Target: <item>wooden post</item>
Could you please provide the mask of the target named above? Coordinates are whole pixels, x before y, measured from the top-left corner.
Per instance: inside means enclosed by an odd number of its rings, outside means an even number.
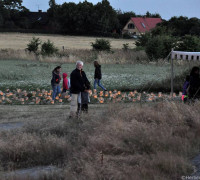
[[[103,151],[100,152],[101,158],[101,164],[103,167],[103,165],[104,158]]]
[[[173,60],[172,53],[171,56],[171,95],[173,98],[174,87],[173,89],[174,83],[173,84],[174,77],[174,71]],[[173,53],[173,48],[172,51]]]

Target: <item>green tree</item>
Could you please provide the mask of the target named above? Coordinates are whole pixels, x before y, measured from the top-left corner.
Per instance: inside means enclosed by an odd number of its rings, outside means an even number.
[[[92,43],[91,45],[93,48],[93,50],[100,51],[110,51],[111,50],[111,46],[109,40],[101,39],[96,39],[95,43]]]
[[[39,45],[41,44],[41,40],[38,38],[33,37],[31,41],[30,41],[28,45],[27,43],[27,49],[29,52],[33,52],[37,54],[38,53]]]
[[[4,19],[1,13],[0,16],[0,27],[3,27],[4,21]]]
[[[77,18],[76,29],[79,34],[86,34],[90,33],[93,34],[94,30],[94,28],[95,20],[93,16],[94,12],[94,6],[93,4],[86,1],[83,2],[78,4],[77,5],[77,13],[78,11]]]
[[[191,34],[194,35],[200,35],[200,19],[196,18],[190,18],[181,16],[179,17],[173,17],[168,21],[164,21],[157,26],[165,27],[166,31],[169,35],[169,32],[171,35],[180,37]]]
[[[22,5],[22,0],[0,0],[0,3],[4,8],[9,9],[16,9],[20,10],[24,8]]]
[[[25,26],[21,25],[25,23],[23,22],[27,22],[27,17],[26,19],[27,14],[22,13],[24,12],[28,12],[28,8],[27,10],[23,5],[22,7],[22,0],[0,0],[0,14],[1,18],[0,22],[0,26],[4,28],[9,28],[22,27],[22,28]]]
[[[118,28],[119,24],[119,22],[117,18],[117,14],[115,10],[113,9],[108,0],[102,0],[102,2],[97,3],[95,6],[95,8],[96,16],[93,17],[97,20],[96,23],[97,21],[95,28],[96,26],[96,31],[104,34],[109,33],[111,33],[113,30]]]
[[[195,36],[187,35],[183,37],[181,41],[180,41],[178,45],[177,50],[183,51],[194,52],[199,52],[200,50],[200,38]]]
[[[56,54],[58,51],[58,49],[54,46],[53,41],[52,43],[49,39],[48,41],[43,43],[41,47],[41,51],[42,55],[46,56],[50,56]]]
[[[150,37],[148,40],[148,41],[145,46],[145,52],[146,52],[149,59],[152,60],[163,59],[167,57],[167,56],[170,52],[172,48],[176,47],[176,45],[177,39],[171,36],[164,35],[162,36]]]
[[[55,0],[49,0],[49,4],[50,8],[54,8],[56,5],[56,4]]]
[[[147,10],[145,17],[157,18],[161,18],[160,14],[157,13],[153,14],[148,11]]]

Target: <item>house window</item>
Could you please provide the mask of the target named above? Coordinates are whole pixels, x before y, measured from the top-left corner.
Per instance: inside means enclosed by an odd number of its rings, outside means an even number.
[[[132,24],[128,24],[128,29],[135,29],[135,25],[131,23]]]
[[[141,23],[144,29],[146,27],[144,23]]]

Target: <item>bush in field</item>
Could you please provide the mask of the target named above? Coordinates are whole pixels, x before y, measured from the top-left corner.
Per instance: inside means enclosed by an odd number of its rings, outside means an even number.
[[[52,43],[49,39],[48,41],[43,43],[41,47],[41,54],[44,55],[48,56],[56,54],[58,51],[58,49],[54,46],[53,41]]]
[[[109,40],[101,39],[96,39],[95,43],[91,43],[93,44],[91,45],[93,49],[93,50],[102,51],[110,51],[111,50],[111,46]]]
[[[37,53],[39,48],[40,43],[41,45],[41,40],[38,38],[33,37],[29,44],[27,45],[27,49],[30,53],[31,52]]]
[[[176,46],[176,42],[177,42],[176,38],[174,38],[170,36],[163,35],[163,36],[150,37],[148,40],[147,44],[146,42],[145,50],[149,59],[152,60],[157,60],[162,58],[166,58],[167,56],[170,52],[172,48]]]
[[[136,44],[137,47],[145,47],[150,37],[151,37],[149,33],[145,33],[147,34],[144,34],[138,37],[138,39],[135,44]]]
[[[125,43],[127,44],[123,44],[123,48],[121,48],[125,51],[127,51],[129,48],[130,50],[129,43]]]
[[[187,35],[183,37],[181,41],[180,41],[178,45],[177,50],[183,51],[194,52],[199,52],[200,50],[200,38],[195,36]]]

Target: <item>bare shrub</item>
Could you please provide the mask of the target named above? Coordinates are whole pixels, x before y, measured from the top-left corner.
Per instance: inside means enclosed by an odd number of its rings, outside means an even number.
[[[66,143],[65,138],[58,138],[57,136],[51,135],[40,135],[25,133],[18,133],[14,135],[9,134],[11,133],[7,133],[1,138],[0,145],[0,151],[1,153],[0,160],[5,169],[10,170],[17,169],[15,168],[30,167],[40,165],[48,165],[52,163],[57,163],[61,162],[65,155],[64,155],[68,148],[67,141]]]

